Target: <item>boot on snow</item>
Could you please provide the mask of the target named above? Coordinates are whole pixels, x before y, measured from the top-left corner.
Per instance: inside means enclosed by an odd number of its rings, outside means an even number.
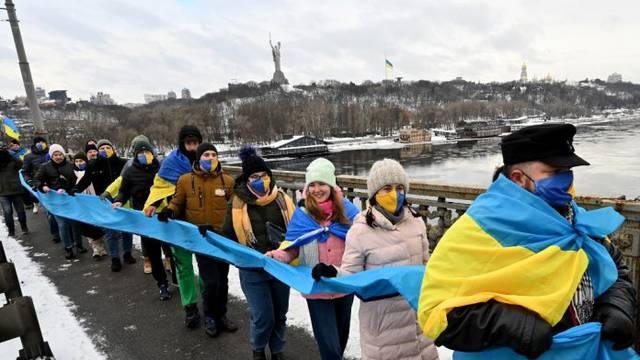
[[[196,304],[190,304],[185,306],[185,323],[186,327],[190,329],[194,329],[198,327],[200,323],[201,318]]]

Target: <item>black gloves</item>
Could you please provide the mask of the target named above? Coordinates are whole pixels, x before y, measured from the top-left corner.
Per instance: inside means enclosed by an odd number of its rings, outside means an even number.
[[[531,331],[529,338],[512,334],[517,337],[511,339],[510,345],[514,351],[531,359],[534,359],[539,357],[551,347],[553,338],[552,328],[549,323],[535,314],[531,314],[534,320],[531,323]]]
[[[198,230],[202,237],[206,237],[206,232],[208,231],[215,232],[214,228],[212,225],[208,225],[206,224],[204,225],[198,225]]]
[[[106,191],[101,194],[100,194],[99,198],[102,200],[107,200],[111,201],[112,199],[111,195],[107,192]]]
[[[337,276],[337,270],[334,266],[325,264],[323,263],[317,263],[312,270],[312,277],[313,277],[315,281],[320,281],[321,277],[332,278]]]
[[[67,192],[67,194],[70,196],[75,196],[75,195],[78,191],[77,192],[77,188],[74,187],[70,189]]]
[[[164,208],[157,216],[157,219],[162,222],[168,222],[168,219],[175,217],[172,210],[168,208]]]
[[[633,345],[635,337],[634,325],[632,321],[626,314],[616,307],[612,305],[601,305],[596,310],[596,319],[602,323],[601,338],[605,340],[609,340],[613,342],[613,350],[623,350]]]

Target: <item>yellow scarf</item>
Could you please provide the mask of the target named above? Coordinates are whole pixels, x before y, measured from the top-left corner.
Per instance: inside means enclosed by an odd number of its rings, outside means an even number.
[[[232,200],[232,221],[235,234],[240,244],[253,247],[257,241],[252,229],[251,221],[248,214],[248,207],[246,203],[236,195]],[[270,193],[266,196],[255,201],[258,206],[265,206],[275,201],[278,205],[282,213],[283,218],[285,222],[285,227],[289,222],[295,209],[295,205],[288,195],[275,186]]]

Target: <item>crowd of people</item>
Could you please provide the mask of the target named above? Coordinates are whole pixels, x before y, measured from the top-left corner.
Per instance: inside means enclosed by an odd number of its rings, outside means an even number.
[[[407,200],[411,185],[401,163],[387,158],[374,163],[367,176],[367,206],[361,212],[344,195],[337,182],[335,166],[326,158],[317,158],[307,166],[301,200],[296,204],[277,184],[277,178],[253,147],[244,147],[239,151],[243,171],[235,179],[224,172],[215,145],[204,141],[197,127],[185,125],[178,135],[178,147],[160,161],[149,138],[139,134],[131,142],[132,159],[121,159],[109,139],[87,141],[84,151],[68,157],[63,147],[36,136],[30,152],[25,152],[17,141],[0,150],[0,199],[9,236],[15,236],[13,213],[15,209],[23,233],[28,233],[25,204],[38,211],[37,199],[25,193],[17,177],[20,168],[27,183],[36,191],[94,195],[111,202],[113,208],[128,207],[164,223],[176,218],[195,224],[203,236],[210,230],[278,261],[292,265],[311,267],[314,280],[345,276],[382,267],[412,265],[428,266],[432,252],[436,262],[456,254],[430,250],[425,222]],[[424,322],[401,296],[362,302],[359,313],[362,359],[438,359],[436,344],[463,351],[480,351],[497,346],[506,346],[533,359],[550,348],[553,334],[590,321],[603,323],[602,338],[613,341],[616,350],[631,346],[635,337],[636,294],[620,251],[608,239],[593,239],[605,247],[617,274],[614,282],[601,294],[595,292],[585,264],[583,278],[572,287],[549,290],[567,292],[568,303],[560,320],[552,324],[534,310],[516,302],[501,302],[499,297],[450,308],[444,323],[449,325],[432,340],[423,334]],[[570,125],[542,125],[523,129],[503,139],[503,164],[493,181],[508,181],[529,196],[534,195],[553,210],[569,226],[573,226],[572,167],[589,164],[575,154],[571,144],[576,129]],[[211,338],[222,332],[234,332],[239,328],[227,315],[229,263],[164,243],[157,239],[141,237],[146,272],[150,272],[159,289],[159,300],[170,300],[172,292],[166,269],[171,268],[185,314],[185,326],[191,330],[202,325]],[[250,344],[254,359],[283,359],[290,288],[263,269],[239,269],[239,281],[250,310]],[[135,264],[131,234],[100,228],[60,216],[47,215],[53,242],[62,242],[67,260],[87,251],[85,237],[96,260],[110,255],[112,272],[119,272],[123,264]],[[322,360],[342,359],[349,339],[353,294],[324,293],[305,295],[314,335]],[[442,278],[426,276],[422,290],[444,286]],[[546,281],[531,275],[524,282]],[[194,254],[201,283],[193,270]],[[485,252],[480,243],[473,251]],[[197,302],[202,299],[202,318]],[[421,302],[430,295],[423,292]]]

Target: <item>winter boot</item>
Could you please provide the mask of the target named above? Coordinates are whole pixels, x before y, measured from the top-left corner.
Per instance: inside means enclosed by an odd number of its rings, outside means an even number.
[[[82,254],[87,253],[88,250],[81,244],[76,245],[78,253]]]
[[[171,299],[172,296],[171,293],[168,288],[168,284],[163,284],[159,286],[160,297],[159,295],[161,301],[166,301],[170,299]]]
[[[280,353],[272,353],[271,356],[271,360],[285,360],[284,353],[282,352],[278,352]]]
[[[225,316],[222,317],[216,321],[219,328],[224,331],[229,332],[234,332],[238,330],[238,326],[232,321]]]
[[[114,257],[112,258],[111,271],[114,272],[118,272],[121,270],[122,266],[122,264],[120,258]]]
[[[33,206],[33,214],[37,214],[38,212],[39,205],[36,203],[34,203]]]
[[[136,263],[136,259],[134,258],[130,252],[125,252],[123,255],[123,259],[125,263],[130,264],[134,264]]]
[[[151,263],[149,257],[145,256],[143,259],[143,264],[144,262],[143,269],[144,273],[147,274],[151,274],[152,272],[152,268]]]
[[[12,229],[8,229],[8,234],[10,237],[14,237],[15,235],[15,229],[11,228]]]
[[[56,244],[61,242],[61,239],[60,238],[56,236],[55,238],[54,236],[52,240],[54,244],[55,242]]]
[[[27,235],[29,232],[29,230],[26,223],[22,223],[20,224],[22,232],[23,235]]]
[[[218,336],[219,332],[219,330],[215,320],[214,319],[209,317],[205,317],[205,332],[208,336],[213,337],[214,337]]]
[[[267,360],[266,354],[265,351],[253,351],[253,360]]]
[[[200,317],[197,305],[195,304],[190,304],[185,306],[185,323],[186,327],[190,329],[194,329],[198,327],[200,324]]]
[[[68,260],[74,259],[75,257],[73,250],[73,247],[68,247],[70,248],[65,248],[65,258]]]

